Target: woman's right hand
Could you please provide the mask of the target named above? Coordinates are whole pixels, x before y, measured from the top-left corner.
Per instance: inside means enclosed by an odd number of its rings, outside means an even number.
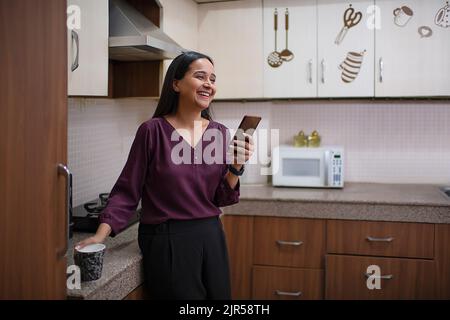
[[[79,250],[83,248],[88,245],[93,244],[103,243],[104,241],[105,240],[97,236],[97,233],[96,235],[89,237],[81,241],[76,244],[75,249]]]
[[[75,245],[75,249],[79,250],[88,245],[93,244],[103,243],[107,237],[108,237],[112,230],[110,226],[109,225],[105,223],[101,223],[99,226],[97,231],[95,235],[87,238],[79,242]]]

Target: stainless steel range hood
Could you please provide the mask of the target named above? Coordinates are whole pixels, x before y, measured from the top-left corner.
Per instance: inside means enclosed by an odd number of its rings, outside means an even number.
[[[130,5],[124,0],[109,0],[109,56],[111,60],[132,61],[152,60],[173,59],[185,50],[164,33],[148,19]]]

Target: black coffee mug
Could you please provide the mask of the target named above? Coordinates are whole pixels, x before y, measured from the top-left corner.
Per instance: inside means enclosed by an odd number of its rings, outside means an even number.
[[[100,279],[102,274],[103,264],[103,260],[106,246],[103,244],[92,244],[80,249],[74,249],[74,260],[75,264],[80,268],[81,277],[81,281],[92,281]]]

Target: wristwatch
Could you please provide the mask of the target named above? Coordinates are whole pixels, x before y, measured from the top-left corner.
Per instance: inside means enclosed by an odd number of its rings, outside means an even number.
[[[244,172],[244,166],[243,164],[240,170],[238,170],[230,164],[229,166],[228,164],[228,168],[231,173],[237,176],[241,176]]]

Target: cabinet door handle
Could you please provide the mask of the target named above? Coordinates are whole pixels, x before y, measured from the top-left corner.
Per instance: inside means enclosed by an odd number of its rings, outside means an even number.
[[[372,242],[391,242],[395,239],[393,237],[381,238],[379,238],[368,236],[366,238],[367,241]]]
[[[78,68],[79,64],[79,37],[77,32],[73,30],[71,31],[72,39],[72,47],[74,42],[75,42],[76,48],[76,53],[75,58],[72,63],[71,70],[72,72],[76,70]]]
[[[297,297],[302,295],[302,292],[301,291],[293,292],[288,292],[277,290],[275,290],[275,294],[279,296],[293,296]]]
[[[373,274],[365,273],[366,278],[370,278],[371,277],[377,279],[390,280],[394,278],[394,275],[393,274],[377,276]]]
[[[71,197],[72,189],[71,191],[72,184],[71,180],[72,176],[69,170],[66,166],[62,164],[58,164],[58,174],[61,174],[65,176],[66,180],[66,212],[65,217],[66,215],[65,234],[66,232],[65,239],[66,241],[63,249],[62,250],[57,252],[57,255],[59,259],[67,256],[68,246],[69,242],[70,226],[70,209],[71,211],[70,205]]]
[[[308,63],[309,71],[309,83],[313,84],[312,83],[312,68],[313,62],[311,58]]]
[[[384,58],[380,57],[379,62],[379,82],[382,83],[383,81],[383,76],[384,66],[383,59]]]
[[[324,85],[326,79],[325,78],[325,67],[326,69],[325,59],[322,59],[321,64],[321,80]]]
[[[278,240],[275,242],[279,245],[284,245],[299,246],[303,244],[303,242],[301,241],[288,241]]]

